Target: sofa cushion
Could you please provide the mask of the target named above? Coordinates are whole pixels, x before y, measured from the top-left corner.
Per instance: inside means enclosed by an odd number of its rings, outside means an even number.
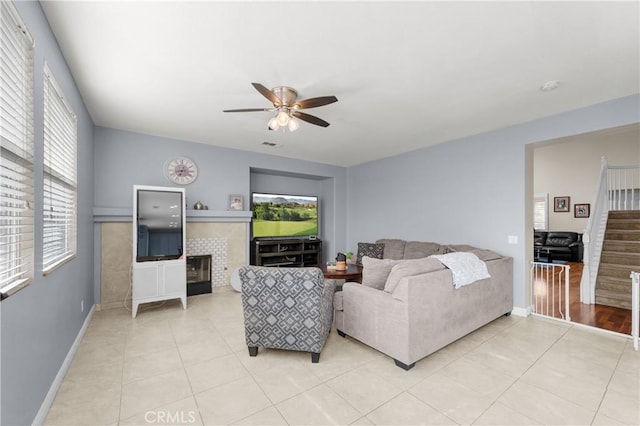
[[[437,270],[445,269],[444,265],[436,259],[432,258],[418,258],[420,259],[403,260],[399,261],[395,266],[393,266],[385,284],[384,291],[391,293],[395,290],[401,279],[408,276],[412,276],[430,272]]]
[[[445,252],[470,252],[470,251],[478,249],[477,247],[465,244],[450,244],[446,246],[447,251]]]
[[[383,258],[384,244],[378,243],[368,243],[358,242],[358,249],[357,253],[356,264],[362,265],[362,259],[366,256],[372,258],[381,259]]]
[[[384,244],[383,259],[394,259],[396,260],[403,259],[406,241],[399,239],[381,239],[376,241],[376,243]]]
[[[579,241],[579,234],[574,232],[549,232],[546,239],[545,246],[565,247],[569,247],[571,244]]]
[[[474,254],[481,260],[486,262],[487,261],[499,259],[503,257],[499,254],[490,250],[486,249],[475,249],[470,251],[470,252]]]
[[[377,259],[365,256],[362,260],[363,271],[362,272],[362,285],[375,288],[379,290],[383,290],[391,270],[399,261],[391,259]]]
[[[407,241],[405,245],[404,254],[403,259],[417,259],[427,257],[436,254],[444,254],[443,247],[439,243],[431,242]]]

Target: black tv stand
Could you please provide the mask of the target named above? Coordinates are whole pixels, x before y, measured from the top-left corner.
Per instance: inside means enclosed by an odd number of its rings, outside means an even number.
[[[299,267],[319,265],[322,261],[322,240],[317,238],[313,239],[307,238],[257,238],[252,240],[251,259],[251,264],[258,266],[281,267]]]

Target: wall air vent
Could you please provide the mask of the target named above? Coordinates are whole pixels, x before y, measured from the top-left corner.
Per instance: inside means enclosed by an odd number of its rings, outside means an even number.
[[[271,142],[265,141],[261,143],[263,144],[261,145],[267,146],[273,148],[279,148],[283,146],[283,145]]]

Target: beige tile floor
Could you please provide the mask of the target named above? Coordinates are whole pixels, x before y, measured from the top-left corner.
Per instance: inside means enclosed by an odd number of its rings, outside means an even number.
[[[190,297],[186,312],[178,302],[168,302],[159,307],[143,307],[135,320],[125,309],[96,312],[47,417],[46,425],[240,424],[249,425],[399,424],[446,424],[511,425],[552,424],[583,425],[640,424],[640,354],[634,351],[630,340],[540,318],[503,317],[418,362],[408,373],[396,367],[391,359],[350,338],[341,338],[332,330],[318,364],[311,363],[309,354],[262,349],[256,358],[249,358],[245,343],[240,295],[226,287],[208,295]]]

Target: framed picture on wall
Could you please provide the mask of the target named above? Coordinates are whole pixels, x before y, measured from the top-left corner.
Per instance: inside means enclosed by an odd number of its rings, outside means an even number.
[[[228,196],[228,210],[232,210],[239,211],[243,210],[243,195],[233,194]]]
[[[570,197],[568,196],[563,196],[561,197],[554,197],[554,212],[568,212],[571,210],[569,209],[570,203]]]
[[[590,204],[575,204],[574,207],[574,217],[577,218],[588,218],[590,215]]]

